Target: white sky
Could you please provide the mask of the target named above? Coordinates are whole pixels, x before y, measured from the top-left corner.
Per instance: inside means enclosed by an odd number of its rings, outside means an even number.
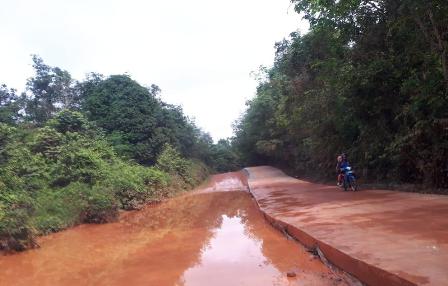
[[[32,75],[31,54],[39,54],[47,64],[68,70],[75,79],[82,80],[87,72],[98,72],[106,75],[128,73],[142,85],[157,84],[162,90],[162,98],[165,102],[181,105],[187,115],[195,119],[197,125],[217,139],[232,136],[231,124],[245,109],[244,103],[255,94],[256,82],[249,74],[261,65],[271,66],[274,55],[274,44],[296,30],[306,33],[308,26],[294,11],[288,0],[229,0],[225,1],[205,0],[175,0],[169,1],[149,0],[0,0],[0,82],[22,91],[28,78]]]

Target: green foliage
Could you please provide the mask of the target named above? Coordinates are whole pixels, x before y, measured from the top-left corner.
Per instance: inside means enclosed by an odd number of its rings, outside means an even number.
[[[167,144],[157,159],[156,168],[171,175],[172,178],[178,178],[178,181],[174,184],[179,184],[178,188],[183,188],[181,189],[189,188],[194,186],[204,179],[208,175],[209,171],[208,167],[200,161],[196,160],[189,160],[182,157],[178,151],[168,144]]]
[[[36,205],[36,210],[32,218],[32,223],[33,225],[39,233],[44,234],[58,231],[82,222],[82,214],[87,205],[85,201],[81,198],[81,193],[86,191],[84,190],[88,188],[86,185],[75,183],[64,188],[56,189],[43,189],[39,191],[35,199]]]
[[[52,128],[61,133],[74,132],[81,132],[81,133],[86,131],[90,128],[88,120],[79,112],[68,110],[64,110],[55,115],[55,117],[49,120],[48,125]]]
[[[208,174],[208,169],[198,163],[185,159],[171,147],[167,147],[166,152],[161,155],[160,164],[164,168],[145,167],[119,157],[111,145],[102,134],[78,112],[65,110],[59,113],[44,126],[40,128],[13,127],[0,123],[0,199],[0,249],[11,250],[20,250],[34,246],[34,235],[58,231],[80,223],[101,223],[113,221],[118,217],[118,209],[137,209],[149,202],[156,202],[182,189],[191,188]],[[181,184],[177,183],[177,178],[181,178]]]
[[[17,132],[17,129],[6,124],[2,123],[0,123],[0,164],[6,161],[6,155],[7,157],[6,151],[6,147],[15,133]]]
[[[0,123],[13,124],[21,118],[21,116],[19,113],[23,103],[23,99],[16,94],[16,90],[12,89],[8,89],[6,85],[0,85]]]
[[[189,162],[183,158],[181,156],[179,152],[170,145],[165,145],[163,150],[159,156],[157,160],[156,167],[161,170],[170,174],[178,174],[184,176],[187,174],[189,166]]]
[[[169,184],[169,175],[153,167],[149,168],[143,167],[139,165],[123,164],[116,164],[110,171],[107,182],[114,191],[122,209],[138,209],[144,204],[150,202],[155,202],[161,200],[166,194],[166,190]]]
[[[6,249],[21,250],[34,245],[34,242],[32,230],[30,222],[30,217],[34,209],[34,203],[24,190],[24,181],[7,168],[4,168],[0,174],[0,249]]]
[[[336,154],[347,152],[359,174],[368,179],[399,179],[404,182],[421,183],[436,187],[448,187],[448,157],[446,124],[448,116],[448,16],[448,2],[438,1],[377,1],[343,0],[339,1],[293,0],[297,11],[310,21],[311,29],[307,35],[292,33],[290,39],[276,44],[277,51],[273,68],[262,70],[256,97],[247,103],[247,111],[235,127],[236,137],[232,143],[246,164],[277,164],[293,168],[298,172],[315,172],[333,175]]]
[[[241,168],[239,161],[239,157],[232,146],[230,140],[220,139],[217,144],[213,145],[211,152],[212,161],[211,166],[218,172],[222,172],[235,171]]]
[[[83,100],[82,109],[91,121],[106,131],[106,136],[120,155],[125,156],[145,165],[153,165],[164,148],[165,144],[169,144],[178,150],[182,156],[199,158],[204,161],[210,161],[210,149],[213,143],[207,140],[209,136],[196,127],[184,114],[181,108],[163,103],[158,97],[160,90],[157,86],[153,85],[149,88],[143,87],[126,75],[113,75],[106,79],[96,76],[81,84],[81,92]]]
[[[60,153],[64,138],[63,134],[62,134],[54,129],[49,127],[44,127],[37,130],[34,134],[33,140],[30,145],[32,151],[38,154],[42,154],[46,158],[51,160],[55,160]]]
[[[83,222],[92,223],[103,223],[113,221],[118,217],[117,199],[111,188],[109,188],[106,184],[90,185],[78,182],[74,182],[67,186],[62,188],[53,188],[40,190],[36,198],[36,210],[32,218],[32,224],[39,234],[44,234],[61,230],[66,228]]]
[[[107,184],[98,183],[90,188],[86,188],[82,194],[87,203],[87,207],[84,209],[83,218],[83,222],[94,223],[102,223],[114,221],[118,218],[118,206],[117,199],[114,192],[112,190]]]
[[[34,236],[61,230],[80,223],[101,223],[116,220],[119,209],[137,209],[147,203],[156,202],[181,190],[190,189],[206,178],[210,171],[208,165],[222,171],[235,168],[236,155],[228,141],[223,141],[215,145],[210,135],[197,128],[184,114],[181,108],[163,103],[159,98],[160,89],[155,85],[145,88],[126,75],[114,75],[107,78],[92,72],[84,82],[75,82],[67,71],[46,65],[39,56],[33,56],[35,75],[27,81],[27,92],[18,97],[17,92],[2,85],[0,91],[0,250],[20,250],[34,246]]]
[[[188,185],[186,189],[188,190],[188,189],[197,185],[206,180],[210,173],[210,167],[201,161],[196,159],[192,160],[190,160],[190,167],[188,170],[187,174],[188,178],[186,182]]]
[[[27,83],[27,89],[31,95],[26,99],[26,111],[27,119],[40,125],[45,123],[55,115],[58,111],[69,108],[76,108],[79,104],[79,93],[77,92],[76,83],[72,80],[71,76],[68,72],[57,67],[51,67],[45,64],[41,58],[36,55],[33,55],[33,67],[35,71],[35,76],[29,79]]]
[[[160,153],[165,144],[170,144],[180,150],[184,156],[188,154],[193,150],[195,142],[195,127],[185,116],[180,108],[165,104],[156,97],[161,90],[154,85],[149,88],[143,87],[126,75],[115,75],[105,79],[96,79],[84,83],[83,95],[84,101],[83,108],[90,119],[107,132],[110,139],[120,154],[130,157],[141,163],[148,164],[153,164]]]
[[[93,185],[105,178],[108,171],[108,167],[113,164],[116,158],[113,150],[108,143],[101,139],[93,140],[89,138],[82,137],[77,134],[69,134],[71,135],[66,137],[67,140],[65,144],[61,146],[59,155],[57,157],[55,163],[55,167],[52,171],[52,177],[54,178],[51,185],[60,186],[64,186],[77,181],[92,185]]]

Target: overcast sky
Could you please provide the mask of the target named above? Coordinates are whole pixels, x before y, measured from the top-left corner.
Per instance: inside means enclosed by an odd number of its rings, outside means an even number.
[[[75,79],[82,80],[87,72],[98,72],[106,75],[128,73],[142,85],[157,84],[162,90],[162,99],[169,103],[181,105],[188,116],[195,119],[197,125],[217,139],[232,136],[231,124],[245,109],[244,103],[255,95],[256,82],[249,74],[261,65],[271,66],[274,55],[274,43],[288,36],[290,32],[297,31],[306,32],[308,26],[294,10],[289,0],[229,0],[225,1],[207,0],[173,0],[169,1],[155,0],[10,0],[1,0],[0,17],[0,82],[22,91],[28,78],[32,75],[30,54],[39,54],[47,64],[68,70]]]

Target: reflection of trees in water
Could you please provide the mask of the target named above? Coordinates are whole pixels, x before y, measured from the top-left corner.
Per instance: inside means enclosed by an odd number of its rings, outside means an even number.
[[[181,280],[182,274],[188,269],[200,263],[201,253],[206,250],[217,229],[221,226],[224,214],[230,217],[240,217],[246,225],[247,218],[243,210],[250,198],[246,193],[231,192],[201,193],[194,196],[183,196],[169,200],[159,205],[149,207],[124,218],[122,222],[133,234],[133,239],[148,240],[148,244],[136,251],[143,251],[152,257],[145,259],[147,263],[146,271],[135,275],[140,275],[138,281],[144,281],[150,285],[182,285]],[[111,277],[110,281],[115,281]]]
[[[27,252],[14,257],[15,263],[20,271],[11,271],[0,279],[4,281],[17,281],[17,277],[23,277],[23,281],[30,281],[36,284],[71,285],[80,285],[79,281],[95,285],[182,285],[181,278],[185,271],[200,263],[201,255],[210,245],[210,241],[222,224],[224,215],[230,218],[239,217],[245,228],[245,234],[251,238],[261,242],[263,254],[280,270],[284,270],[286,266],[281,256],[286,252],[291,251],[291,247],[282,242],[278,243],[278,232],[275,237],[267,229],[275,233],[266,222],[248,193],[238,192],[216,192],[177,197],[155,206],[149,206],[138,212],[126,213],[119,223],[76,228],[56,234],[46,246],[37,251]],[[8,263],[5,259],[3,270],[7,270]],[[23,266],[24,261],[31,262]],[[44,280],[48,283],[39,283]]]
[[[45,285],[77,285],[81,284],[108,285],[182,285],[182,276],[186,270],[201,263],[201,254],[210,246],[210,242],[223,222],[223,215],[232,218],[238,217],[244,226],[245,235],[261,243],[263,255],[280,271],[286,271],[289,266],[284,257],[290,255],[291,245],[279,240],[280,235],[267,224],[249,194],[241,192],[215,192],[174,198],[161,204],[148,207],[138,212],[128,213],[118,223],[77,228],[55,234],[48,245],[37,251],[27,252],[14,257],[16,266],[15,271],[7,271],[8,263],[5,259],[2,269],[9,275],[2,275],[0,281],[18,281],[16,277],[21,277],[22,285],[36,284]]]
[[[307,275],[307,270],[312,271],[316,270],[326,272],[325,267],[316,260],[310,268],[309,254],[297,244],[286,239],[280,233],[267,223],[248,193],[238,192],[215,192],[175,198],[158,206],[151,207],[127,219],[126,222],[139,229],[154,229],[151,233],[143,235],[159,235],[157,243],[151,243],[150,247],[143,249],[147,254],[154,256],[146,269],[146,273],[140,273],[141,279],[150,285],[184,285],[183,276],[186,270],[198,266],[201,262],[201,254],[211,247],[210,243],[222,224],[224,215],[230,218],[239,218],[244,226],[244,234],[260,243],[262,253],[269,263],[283,273],[297,266],[304,271],[303,275]],[[315,273],[308,273],[315,277]]]

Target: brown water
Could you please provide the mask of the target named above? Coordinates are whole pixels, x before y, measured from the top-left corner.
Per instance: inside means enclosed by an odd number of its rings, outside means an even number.
[[[346,285],[336,275],[332,273],[318,260],[304,250],[300,245],[287,239],[264,220],[255,203],[247,192],[236,191],[246,189],[241,173],[230,173],[213,177],[206,186],[194,193],[175,198],[156,206],[150,206],[140,211],[123,214],[119,222],[102,225],[82,225],[69,230],[47,236],[40,239],[41,248],[13,255],[0,257],[0,285],[186,285],[257,285]],[[293,271],[298,275],[294,278],[286,278],[287,271]]]

